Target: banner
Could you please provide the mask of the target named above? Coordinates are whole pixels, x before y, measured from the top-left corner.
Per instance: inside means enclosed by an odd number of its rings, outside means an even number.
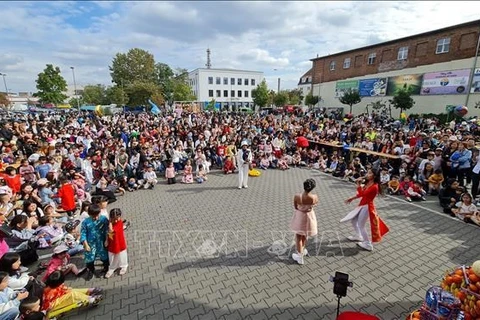
[[[461,69],[459,70],[445,71],[443,72],[427,73],[423,75],[423,80],[421,92],[421,95],[438,95],[459,94],[463,94],[467,92],[469,79],[471,70],[469,69]]]
[[[335,94],[335,98],[339,98],[343,96],[344,92],[348,90],[348,89],[357,90],[358,90],[359,82],[358,80],[351,80],[347,81],[337,81],[336,83]]]
[[[474,74],[472,81],[472,84],[470,88],[470,93],[480,93],[480,68],[476,68],[478,69],[475,69]]]
[[[371,97],[384,96],[386,95],[387,85],[387,78],[376,78],[372,79],[364,79],[359,81],[359,93],[361,97]]]
[[[387,96],[394,96],[399,89],[405,88],[409,90],[411,95],[418,95],[420,94],[423,78],[423,74],[413,74],[411,75],[406,75],[391,77],[388,78],[387,92]]]

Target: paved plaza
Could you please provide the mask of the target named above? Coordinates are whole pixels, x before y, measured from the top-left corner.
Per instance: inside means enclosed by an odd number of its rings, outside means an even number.
[[[438,284],[445,269],[461,264],[470,264],[480,256],[480,229],[436,212],[438,205],[432,202],[411,204],[397,198],[383,197],[376,200],[377,210],[392,231],[376,246],[374,252],[361,251],[345,238],[353,232],[350,223],[340,224],[339,220],[359,202],[345,205],[344,200],[354,194],[354,185],[313,170],[303,169],[292,169],[284,172],[277,170],[263,171],[261,177],[249,179],[249,189],[236,189],[238,176],[212,172],[207,183],[188,185],[168,185],[162,181],[155,189],[129,193],[109,207],[120,206],[133,225],[127,232],[130,268],[126,276],[114,276],[110,279],[70,280],[68,284],[74,287],[100,286],[106,289],[106,298],[98,307],[73,314],[70,319],[335,319],[336,299],[329,277],[337,271],[348,273],[354,285],[342,301],[342,311],[355,310],[377,315],[384,320],[404,319],[409,311],[419,307],[429,285]],[[318,237],[310,241],[307,247],[311,255],[303,266],[296,265],[290,258],[293,237],[288,228],[293,211],[292,200],[295,193],[302,191],[303,181],[311,177],[316,180],[320,204],[316,209],[319,231]]]

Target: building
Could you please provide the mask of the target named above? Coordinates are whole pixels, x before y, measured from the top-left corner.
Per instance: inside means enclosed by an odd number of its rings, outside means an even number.
[[[334,107],[343,106],[337,101],[346,89],[357,89],[362,97],[362,102],[352,108],[354,113],[363,113],[370,102],[382,100],[387,103],[399,88],[408,87],[416,103],[407,113],[445,113],[447,106],[465,105],[469,107],[470,115],[479,113],[474,107],[480,100],[480,59],[477,59],[480,39],[480,19],[458,25],[347,51],[312,59],[312,93],[321,97],[320,107]]]
[[[253,108],[252,90],[265,79],[263,73],[264,72],[228,69],[199,68],[189,72],[189,81],[192,91],[196,98],[204,107],[214,99],[218,109],[223,110],[235,111],[242,107],[246,107]]]
[[[311,92],[312,88],[312,73],[313,69],[309,69],[299,80],[299,84],[298,82],[297,88],[301,90],[302,92],[303,97],[302,106],[305,106],[305,99],[307,95]]]

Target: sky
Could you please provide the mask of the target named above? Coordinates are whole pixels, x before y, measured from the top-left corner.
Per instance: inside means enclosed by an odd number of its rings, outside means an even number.
[[[154,54],[156,61],[166,63],[173,68],[185,68],[189,71],[206,65],[206,48],[211,49],[212,68],[229,68],[246,70],[263,71],[270,89],[277,89],[277,78],[281,78],[281,89],[291,89],[296,87],[299,79],[312,65],[310,59],[347,50],[475,20],[480,18],[480,1],[411,2],[393,1],[378,2],[362,1],[291,1],[231,1],[227,2],[189,1],[176,2],[64,1],[42,2],[0,1],[0,73],[4,73],[9,91],[14,92],[24,91],[35,92],[35,80],[47,63],[59,66],[68,84],[73,86],[73,76],[70,67],[74,66],[77,85],[100,84],[111,85],[109,67],[115,54],[136,47],[144,49]],[[0,91],[4,91],[3,81],[0,81]]]

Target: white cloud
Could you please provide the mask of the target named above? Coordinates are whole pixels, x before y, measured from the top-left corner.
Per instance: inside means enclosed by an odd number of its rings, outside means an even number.
[[[74,66],[78,84],[101,83],[110,84],[109,66],[115,53],[138,47],[148,50],[155,55],[156,60],[167,63],[173,67],[192,69],[205,66],[207,48],[211,49],[213,66],[264,71],[270,86],[275,89],[278,76],[282,79],[282,88],[293,88],[311,65],[310,59],[320,55],[332,54],[344,50],[428,31],[477,19],[480,15],[480,2],[384,2],[372,1],[316,2],[308,1],[276,2],[272,1],[246,2],[106,2],[100,1],[86,2],[0,2],[2,17],[0,24],[0,42],[2,46],[0,57],[0,71],[8,74],[9,88],[15,91],[34,91],[37,74],[49,63],[60,66],[68,83],[72,81],[70,66]]]

